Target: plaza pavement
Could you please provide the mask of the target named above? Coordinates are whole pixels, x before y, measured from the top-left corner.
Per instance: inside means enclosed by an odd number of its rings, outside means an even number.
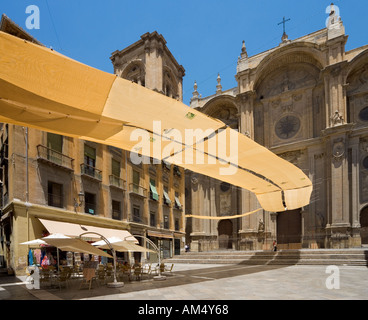
[[[340,266],[331,273],[326,273],[326,266],[310,266],[304,265],[282,266],[255,266],[243,265],[175,264],[173,272],[168,274],[165,281],[155,281],[151,279],[145,279],[141,281],[126,281],[124,286],[120,288],[110,288],[94,284],[90,291],[87,287],[81,290],[78,283],[71,284],[68,288],[43,288],[39,290],[27,289],[24,281],[26,277],[0,277],[0,300],[137,300],[141,301],[146,300],[197,300],[310,300],[368,300],[368,267]],[[326,280],[331,285],[330,276],[339,276],[339,289],[330,289],[326,284]]]

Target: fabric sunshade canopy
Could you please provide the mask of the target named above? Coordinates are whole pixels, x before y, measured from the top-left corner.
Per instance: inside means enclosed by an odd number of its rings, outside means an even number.
[[[166,190],[163,190],[164,196],[166,203],[170,205],[171,204],[171,200]]]
[[[44,240],[40,239],[33,239],[35,240],[31,240],[26,242],[20,243],[21,245],[38,246],[47,245],[47,244]]]
[[[111,238],[107,239],[114,250],[121,252],[147,252],[156,253],[156,252],[150,249],[141,246],[136,244],[131,241],[128,241],[113,237],[114,238]],[[110,249],[109,245],[103,240],[93,243],[93,246],[95,246],[101,249]]]
[[[87,242],[79,238],[73,238],[60,234],[52,234],[52,235],[42,238],[46,243],[50,245],[58,248],[63,251],[69,251],[76,252],[85,253],[112,258],[112,256],[101,250],[93,246]]]
[[[157,201],[159,200],[159,196],[155,185],[154,181],[150,181],[150,191],[152,195],[152,198]]]
[[[66,57],[52,50],[0,32],[0,121],[29,127],[100,143],[131,151],[140,155],[161,160],[248,190],[254,193],[263,209],[276,212],[303,207],[309,204],[312,188],[312,184],[308,177],[299,169],[247,137],[226,127],[224,123],[189,107],[180,102],[116,76],[93,68]],[[187,132],[199,130],[203,133],[184,140]],[[237,167],[233,174],[224,174],[220,171],[229,167]],[[204,161],[198,161],[197,156],[202,154]],[[230,153],[235,146],[238,152]]]
[[[50,234],[60,233],[72,237],[78,237],[81,235],[90,238],[94,239],[98,239],[102,238],[98,235],[101,235],[106,238],[113,237],[117,237],[122,238],[128,241],[131,241],[138,244],[138,240],[131,235],[127,230],[123,230],[103,228],[91,226],[72,223],[62,222],[44,219],[38,219],[43,224]]]

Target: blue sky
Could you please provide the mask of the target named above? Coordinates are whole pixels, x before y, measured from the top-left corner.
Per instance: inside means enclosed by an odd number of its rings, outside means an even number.
[[[122,49],[140,39],[141,34],[156,31],[165,37],[167,45],[179,63],[184,66],[186,73],[184,80],[184,103],[188,104],[192,95],[194,80],[198,81],[198,92],[204,96],[215,94],[217,73],[221,74],[223,90],[236,87],[235,77],[237,59],[240,54],[242,42],[245,39],[248,55],[253,55],[274,47],[280,43],[282,34],[282,26],[277,24],[285,17],[292,19],[287,24],[288,39],[294,39],[324,28],[327,15],[325,11],[332,1],[310,0],[260,0],[256,1],[236,0],[139,0],[132,1],[119,0],[1,0],[0,13],[4,13],[44,44],[72,58],[99,69],[112,73],[113,69],[109,58],[113,51]],[[368,0],[337,0],[333,2],[338,6],[348,36],[347,50],[368,44],[367,20]],[[40,12],[40,29],[27,30],[25,21],[29,15],[25,11],[28,5],[38,5]]]

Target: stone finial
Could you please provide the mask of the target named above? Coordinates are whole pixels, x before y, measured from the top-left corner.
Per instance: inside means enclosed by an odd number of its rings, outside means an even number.
[[[192,99],[198,99],[199,94],[197,90],[198,86],[197,87],[197,83],[195,80],[194,85],[194,90],[192,94],[193,94]]]
[[[218,72],[217,81],[216,90],[216,94],[218,94],[222,92],[221,78],[219,73]]]
[[[288,38],[288,36],[284,31],[282,38],[281,37],[282,43],[286,43],[290,41]]]
[[[241,57],[242,58],[247,58],[248,56],[245,44],[245,43],[244,39],[242,42]]]
[[[192,94],[191,103],[195,101],[198,101],[199,97],[199,94],[197,90],[198,86],[197,87],[197,83],[195,80],[194,85],[194,90]]]

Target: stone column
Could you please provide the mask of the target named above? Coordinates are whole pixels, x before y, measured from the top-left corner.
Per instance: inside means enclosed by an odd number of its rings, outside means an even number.
[[[206,212],[204,210],[204,200],[205,202],[204,196],[202,180],[203,176],[200,176],[196,174],[192,173],[191,186],[192,184],[191,206],[192,204],[191,213],[194,215],[206,215]],[[193,218],[192,221],[192,231],[190,235],[191,239],[191,251],[197,252],[202,251],[201,244],[203,238],[206,234],[204,230],[205,228],[204,224],[205,220]]]
[[[255,91],[248,91],[238,95],[237,99],[240,121],[239,132],[254,140],[254,117],[253,104],[255,96]],[[258,222],[258,215],[257,213],[241,218],[241,230],[239,230],[240,242],[240,249],[244,250],[249,249],[253,250],[257,248]],[[247,190],[241,189],[240,214],[252,211],[260,207],[254,194]],[[270,226],[266,226],[266,230],[270,228]],[[264,215],[261,211],[259,214]]]
[[[360,227],[361,227],[359,218],[360,214],[360,190],[359,186],[360,182],[360,172],[359,149],[360,141],[359,137],[355,137],[350,140],[350,148],[349,152],[351,168],[349,173],[351,177],[351,207],[352,241],[351,246],[356,247],[361,247]]]
[[[344,125],[341,125],[324,130],[324,135],[329,134],[326,138],[326,149],[329,153],[327,158],[330,174],[328,186],[330,203],[328,211],[329,219],[326,229],[330,237],[330,246],[334,248],[341,248],[349,246],[350,230],[351,225],[349,208],[350,210],[349,187],[349,168],[347,138],[352,125],[348,124]]]

